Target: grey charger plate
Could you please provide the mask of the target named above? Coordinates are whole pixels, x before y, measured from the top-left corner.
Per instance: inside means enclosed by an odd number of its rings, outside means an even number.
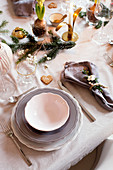
[[[40,88],[42,89],[37,89],[27,94],[19,100],[16,106],[14,115],[16,124],[19,130],[23,136],[31,141],[38,143],[42,143],[49,144],[49,143],[57,141],[64,138],[74,130],[76,130],[77,131],[79,127],[79,120],[80,114],[79,116],[80,110],[80,109],[77,102],[67,93],[63,91],[58,89],[48,88]],[[39,131],[33,128],[29,125],[25,119],[25,108],[27,103],[33,96],[41,94],[42,93],[50,93],[57,94],[64,98],[67,102],[69,106],[69,113],[70,115],[66,123],[60,128],[56,130],[47,132],[41,131]]]

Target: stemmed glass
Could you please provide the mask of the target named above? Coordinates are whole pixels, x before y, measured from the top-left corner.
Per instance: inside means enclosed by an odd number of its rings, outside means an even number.
[[[19,84],[22,88],[25,88],[32,84],[33,84],[33,82],[35,78],[35,74],[37,66],[37,64],[31,61],[26,59],[27,60],[24,60],[20,62],[16,65],[16,70],[18,74],[17,80]]]
[[[69,9],[69,6],[70,0],[64,0],[61,2],[61,6],[62,10],[66,11],[64,12],[67,13]]]
[[[100,44],[104,44],[108,42],[109,40],[109,38],[107,34],[103,32],[105,31],[103,31],[104,23],[105,21],[109,21],[111,17],[110,12],[110,2],[108,2],[106,3],[107,7],[106,9],[104,2],[105,1],[101,2],[103,1],[99,2],[101,1],[99,0],[98,1],[96,5],[95,12],[94,11],[95,18],[96,18],[101,21],[102,21],[102,25],[101,30],[99,33],[94,34],[93,39],[96,43]]]

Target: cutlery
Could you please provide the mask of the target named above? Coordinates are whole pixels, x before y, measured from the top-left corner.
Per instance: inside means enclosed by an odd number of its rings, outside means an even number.
[[[112,68],[113,66],[113,62],[109,64]]]
[[[108,43],[111,45],[113,45],[113,40],[109,40]]]
[[[13,131],[7,123],[3,121],[0,121],[0,125],[3,131],[7,136],[11,138],[18,149],[25,162],[26,162],[28,166],[31,166],[32,164],[30,160],[29,161],[29,157],[28,159],[27,157],[22,149],[19,145],[16,139],[15,140],[14,132]]]
[[[73,96],[73,99],[74,97],[78,102],[79,104],[86,114],[91,121],[94,122],[96,119],[84,106],[76,99],[67,88],[62,85],[61,81],[58,81],[58,84],[60,88]]]
[[[109,56],[106,52],[104,55],[104,59],[108,62],[106,63],[110,65],[109,66],[113,67],[113,60],[112,60],[110,56],[109,58]]]
[[[33,87],[29,89],[23,93],[17,96],[13,96],[9,97],[8,102],[11,103],[16,103],[22,95],[24,95],[29,92],[38,87],[36,86],[34,87]]]

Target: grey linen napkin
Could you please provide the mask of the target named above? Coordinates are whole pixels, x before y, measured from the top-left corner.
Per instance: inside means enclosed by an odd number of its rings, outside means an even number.
[[[33,12],[35,1],[36,0],[11,0],[13,4],[13,8],[15,13],[15,15],[20,16],[25,16],[26,17],[31,16],[31,15]]]
[[[96,65],[90,62],[86,61],[77,63],[73,62],[66,62],[65,65],[64,69],[61,73],[61,81],[64,86],[65,86],[65,82],[68,82],[74,85],[74,86],[79,85],[77,86],[82,86],[82,87],[90,89],[90,90],[99,104],[107,110],[112,111],[113,111],[113,99],[110,95],[110,94],[106,88],[101,84],[100,85],[98,70]]]

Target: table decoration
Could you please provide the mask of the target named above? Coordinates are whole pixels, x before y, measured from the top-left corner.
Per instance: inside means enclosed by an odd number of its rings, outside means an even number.
[[[46,55],[39,60],[38,62],[39,64],[54,59],[60,50],[69,49],[75,46],[76,45],[75,42],[70,41],[68,42],[64,42],[59,39],[61,38],[57,36],[52,33],[52,31],[47,32],[49,33],[50,38],[50,42],[43,43],[43,41],[41,42],[36,41],[35,38],[35,37],[28,33],[26,37],[29,40],[25,43],[19,43],[21,42],[10,44],[3,40],[2,42],[6,43],[12,50],[13,53],[16,53],[19,49],[20,51],[20,55],[16,63],[17,64],[23,60],[25,60],[28,56],[29,54],[34,55],[35,52],[40,50],[44,50],[48,51],[47,55]]]
[[[11,38],[17,37],[15,38],[21,39],[25,38],[28,34],[29,33],[22,28],[18,27],[17,27],[12,31],[12,35],[13,37]],[[15,42],[15,43],[19,43],[17,42],[19,41]],[[12,39],[13,41],[15,40],[13,39]]]
[[[53,78],[51,75],[46,76],[44,75],[42,76],[41,77],[41,81],[46,85],[50,84],[52,82]]]
[[[41,37],[45,35],[46,33],[46,28],[47,30],[46,26],[47,28],[46,23],[46,21],[42,18],[44,18],[45,10],[44,1],[46,0],[37,0],[36,2],[35,9],[37,16],[38,17],[35,21],[33,25],[33,32],[35,35],[36,36]]]
[[[71,1],[70,5],[69,14],[69,23],[65,22],[60,23],[56,28],[56,31],[58,31],[61,27],[65,25],[65,24],[68,25],[68,32],[63,33],[62,38],[64,41],[73,41],[74,42],[78,40],[78,34],[74,32],[74,25],[77,17],[82,8],[81,7],[75,10],[74,13],[73,12],[73,4]],[[73,24],[71,23],[72,19],[72,13],[73,13]]]
[[[87,61],[83,61],[85,62],[73,63],[75,62],[70,62],[65,64],[65,67],[61,74],[61,81],[65,86],[65,82],[73,83],[73,85],[77,85],[90,89],[95,98],[99,104],[107,110],[112,111],[113,111],[113,99],[108,91],[107,91],[105,86],[100,83],[99,78],[98,71],[96,65]]]
[[[56,8],[57,8],[57,4],[53,2],[51,2],[48,6],[49,9]]]
[[[10,31],[7,29],[3,30],[3,29],[8,23],[9,22],[5,20],[4,19],[0,25],[0,33],[8,33]],[[0,11],[0,15],[1,14],[4,12]]]

